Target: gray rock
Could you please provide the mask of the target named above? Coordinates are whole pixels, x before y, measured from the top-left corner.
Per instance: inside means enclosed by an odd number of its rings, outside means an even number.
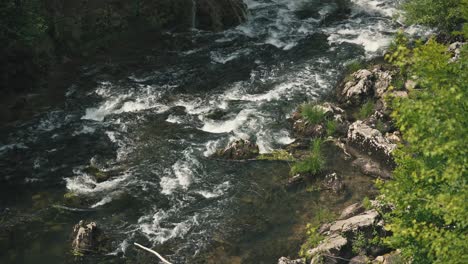
[[[91,251],[95,251],[97,234],[98,231],[96,222],[91,222],[87,224],[81,219],[78,224],[74,226],[73,233],[73,237],[72,248],[74,252],[81,253],[86,253]]]
[[[373,73],[375,80],[373,88],[374,90],[374,96],[377,98],[382,98],[389,87],[392,80],[392,73],[389,71],[383,71],[379,69],[375,69],[374,68]]]
[[[323,255],[337,256],[341,256],[340,255],[342,251],[348,244],[348,240],[344,237],[338,234],[332,234],[331,236],[327,237],[315,248],[309,250],[308,253],[312,258],[313,259],[311,263],[316,263],[320,263],[321,262],[317,262],[321,259],[323,260]],[[331,262],[324,262],[327,263],[333,263]],[[313,261],[315,260],[316,262]]]
[[[355,203],[345,208],[342,212],[339,218],[339,220],[346,219],[357,215],[365,211],[365,208],[359,203]]]
[[[282,257],[278,260],[278,264],[306,264],[305,260],[303,259],[289,260],[291,259],[284,257]]]
[[[350,82],[345,83],[344,88],[341,93],[343,97],[342,99],[345,103],[350,104],[358,104],[365,101],[366,97],[370,94],[373,88],[373,74],[369,70],[363,69],[352,74],[353,80],[349,81]]]
[[[396,144],[391,143],[383,136],[381,132],[376,129],[374,129],[369,126],[362,121],[359,120],[350,125],[348,130],[348,134],[347,138],[348,142],[363,148],[363,150],[366,150],[370,152],[369,154],[381,154],[387,161],[392,160],[391,154],[396,147]]]
[[[335,233],[339,233],[354,232],[368,228],[374,226],[379,219],[380,215],[376,210],[372,209],[372,210],[367,211],[362,214],[343,220],[336,221],[330,228],[330,232]]]

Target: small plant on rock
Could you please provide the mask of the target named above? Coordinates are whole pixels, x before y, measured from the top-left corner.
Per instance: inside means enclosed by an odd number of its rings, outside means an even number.
[[[363,104],[359,110],[355,115],[355,118],[358,119],[365,119],[372,115],[374,112],[375,107],[375,103],[371,100],[370,100]]]
[[[316,174],[322,170],[325,163],[325,160],[322,151],[322,147],[323,141],[320,139],[316,139],[312,141],[310,153],[304,160],[300,161],[293,165],[291,169],[291,174],[294,175],[302,173],[307,173]]]
[[[326,116],[324,110],[318,106],[313,104],[303,104],[300,109],[302,117],[310,123],[313,124],[318,124],[325,120]]]
[[[306,233],[307,237],[305,243],[301,247],[299,255],[303,257],[309,257],[307,251],[319,245],[319,244],[324,238],[318,231],[321,224],[332,221],[336,217],[334,213],[327,209],[318,208],[315,215],[311,222],[306,226]]]

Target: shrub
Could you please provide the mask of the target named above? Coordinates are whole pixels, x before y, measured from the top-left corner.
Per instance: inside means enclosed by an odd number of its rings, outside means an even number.
[[[406,67],[410,76],[418,76],[418,83],[422,89],[412,91],[410,97],[393,100],[393,117],[407,144],[401,145],[394,155],[397,165],[393,173],[393,180],[378,184],[385,201],[394,206],[394,210],[385,216],[388,228],[394,235],[386,240],[390,246],[401,249],[404,257],[412,258],[413,263],[468,263],[468,245],[466,241],[468,237],[468,207],[466,200],[468,189],[466,185],[468,148],[468,118],[466,114],[468,93],[468,52],[466,46],[462,51],[460,60],[449,63],[450,56],[447,52],[447,47],[431,40],[424,44],[418,43],[413,50],[403,46],[398,51],[404,51],[408,56],[393,55],[388,57],[397,65]],[[434,8],[427,6],[428,10]]]
[[[432,27],[437,27],[443,30],[451,31],[456,29],[461,23],[467,22],[467,17],[468,3],[464,0],[410,0],[403,4],[403,8],[405,11],[406,22],[410,24],[420,24]]]
[[[322,170],[325,163],[325,160],[321,148],[323,141],[320,139],[314,139],[312,143],[309,155],[303,160],[295,163],[291,169],[291,175],[295,175],[299,173],[307,173],[316,174]]]
[[[358,119],[365,119],[369,117],[374,113],[375,103],[371,100],[369,100],[360,107],[359,111],[355,114],[355,118]]]
[[[302,117],[310,123],[313,124],[318,124],[323,121],[325,120],[326,116],[324,110],[318,106],[313,104],[303,104],[301,107],[301,113]]]

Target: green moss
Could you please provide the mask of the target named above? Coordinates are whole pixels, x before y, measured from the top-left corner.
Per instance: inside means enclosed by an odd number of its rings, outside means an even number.
[[[94,177],[97,183],[103,182],[109,179],[110,177],[110,175],[94,166],[89,166],[83,171],[86,173]]]
[[[271,161],[277,160],[290,161],[294,161],[295,159],[290,153],[285,150],[275,150],[271,153],[266,154],[262,154],[256,159],[263,160],[273,160]]]

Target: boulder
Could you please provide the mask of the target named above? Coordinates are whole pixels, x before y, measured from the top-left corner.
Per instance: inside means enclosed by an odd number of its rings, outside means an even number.
[[[236,160],[241,160],[252,159],[258,156],[259,154],[259,149],[258,145],[247,140],[242,139],[238,139],[228,145],[225,149],[221,150],[220,150],[215,154],[218,156],[225,159]]]
[[[285,257],[281,257],[278,261],[278,264],[306,264],[306,261],[303,259],[290,260],[290,259]]]
[[[224,30],[228,28],[236,26],[240,24],[246,20],[247,16],[247,7],[242,0],[196,0],[196,20],[195,22],[196,28],[205,30],[218,31]]]
[[[373,226],[378,222],[380,215],[376,210],[372,209],[372,210],[367,211],[362,214],[343,220],[339,220],[334,223],[330,228],[330,232],[335,233],[339,233],[354,232],[363,230],[369,228]]]
[[[365,211],[365,208],[359,203],[355,203],[345,208],[342,212],[338,219],[340,220],[345,219],[347,219],[361,213]]]
[[[336,263],[336,259],[328,257],[326,256],[341,256],[346,250],[345,249],[348,244],[348,240],[344,237],[338,234],[333,234],[327,237],[315,248],[311,249],[307,252],[312,258],[311,264],[314,263]]]
[[[96,251],[97,243],[98,230],[96,222],[91,222],[87,224],[81,219],[78,224],[74,226],[72,235],[73,237],[72,247],[73,251],[78,254],[82,254],[93,251]]]
[[[392,143],[383,136],[381,132],[376,129],[374,129],[369,126],[362,121],[359,120],[350,125],[348,132],[347,140],[350,144],[354,145],[359,148],[368,152],[371,156],[376,154],[381,156],[386,162],[391,163],[392,159],[391,154],[397,145]]]
[[[374,77],[372,72],[366,69],[362,69],[352,74],[352,80],[345,83],[344,87],[341,93],[342,98],[340,99],[345,103],[351,105],[357,105],[365,101],[370,93],[373,91],[373,85],[374,87],[373,79]]]

